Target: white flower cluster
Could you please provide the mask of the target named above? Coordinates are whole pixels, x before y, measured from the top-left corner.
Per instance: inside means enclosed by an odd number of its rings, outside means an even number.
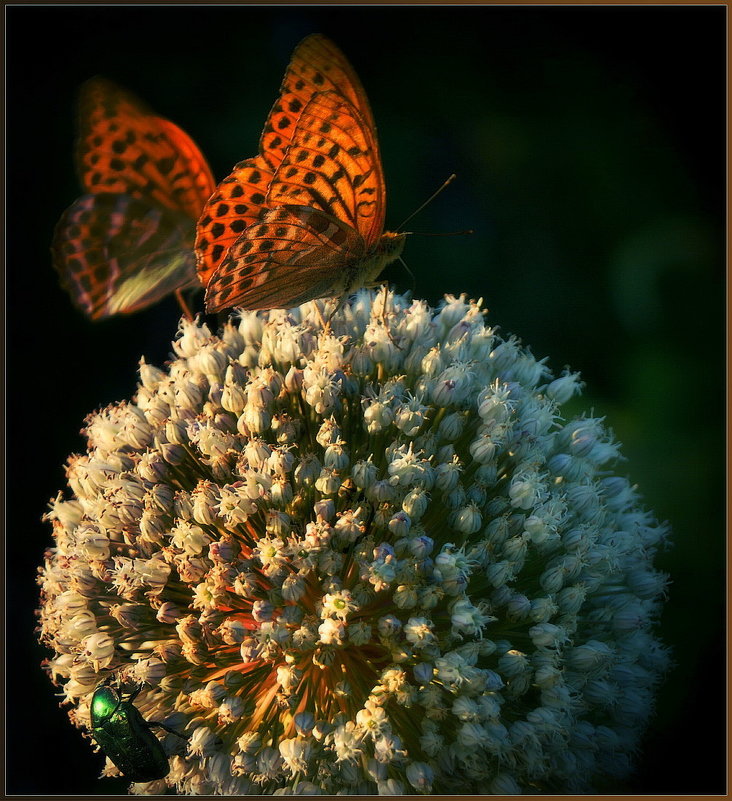
[[[652,634],[667,580],[651,563],[667,532],[643,509],[629,481],[610,472],[619,447],[599,418],[562,419],[558,408],[581,389],[576,373],[556,378],[513,338],[502,340],[486,324],[479,304],[448,296],[439,311],[397,295],[364,291],[334,314],[326,330],[315,303],[288,312],[244,313],[215,337],[204,324],[182,322],[167,372],[141,362],[141,385],[133,402],[109,407],[87,419],[88,453],[70,458],[67,473],[74,498],[51,503],[55,541],[42,570],[41,638],[56,653],[47,666],[71,706],[74,725],[89,727],[89,701],[100,682],[111,674],[128,687],[143,685],[135,703],[147,720],[161,721],[188,737],[163,736],[171,773],[132,791],[226,794],[589,792],[600,781],[627,776],[668,655]]]

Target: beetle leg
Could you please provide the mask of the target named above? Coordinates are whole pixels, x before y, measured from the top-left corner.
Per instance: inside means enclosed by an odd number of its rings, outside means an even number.
[[[184,740],[189,740],[189,737],[179,733],[174,729],[160,722],[154,721],[147,721],[147,725],[151,727],[154,726],[160,727],[170,733],[174,734]]]
[[[141,691],[143,689],[143,685],[139,685],[134,691],[130,693],[126,700],[128,702],[132,702],[137,696]]]

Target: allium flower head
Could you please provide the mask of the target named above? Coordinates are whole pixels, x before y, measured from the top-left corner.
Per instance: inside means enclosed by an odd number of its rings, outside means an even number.
[[[578,793],[627,774],[668,656],[652,633],[667,581],[651,564],[666,534],[626,479],[611,472],[620,450],[601,419],[564,419],[559,408],[582,388],[576,374],[554,375],[514,338],[503,340],[486,325],[479,304],[449,295],[439,310],[397,295],[363,291],[334,314],[326,331],[315,303],[288,312],[242,313],[215,337],[205,324],[182,322],[167,371],[142,363],[134,401],[109,407],[87,419],[88,453],[70,457],[66,473],[74,497],[52,501],[55,543],[42,569],[41,638],[55,653],[47,669],[62,690],[75,726],[89,728],[89,702],[98,683],[111,676],[127,687],[143,687],[134,702],[146,719],[163,722],[189,739],[163,735],[172,770],[165,779],[133,787],[133,791],[223,794],[296,793],[510,793],[555,790]]]

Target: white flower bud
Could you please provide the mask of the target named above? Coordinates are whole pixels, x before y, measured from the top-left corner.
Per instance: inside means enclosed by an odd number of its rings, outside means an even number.
[[[445,462],[437,465],[435,469],[435,484],[436,488],[444,492],[449,492],[455,489],[458,484],[462,466],[459,459],[456,457],[450,462]]]
[[[147,363],[143,356],[139,363],[139,373],[141,382],[145,389],[152,391],[156,389],[159,383],[166,378],[165,372],[154,366]]]
[[[305,399],[308,404],[313,407],[316,413],[320,415],[324,415],[328,413],[335,407],[339,392],[338,386],[324,370],[316,373],[308,368],[304,371],[303,382],[303,387],[305,391]]]
[[[528,598],[521,594],[514,594],[513,596],[506,606],[506,615],[509,620],[516,621],[525,620],[529,615],[531,608],[531,604]]]
[[[228,411],[232,412],[238,416],[244,411],[247,403],[247,396],[243,387],[229,378],[229,373],[232,369],[231,365],[227,372],[227,378],[222,391],[221,398],[221,406]]]
[[[375,435],[390,426],[393,420],[394,416],[393,412],[389,406],[379,401],[374,401],[365,408],[363,418],[365,428],[369,435]]]
[[[110,545],[108,536],[94,526],[83,526],[78,529],[76,535],[78,546],[88,559],[105,561],[110,555]]]
[[[335,515],[335,505],[333,499],[323,499],[316,502],[313,507],[316,517],[324,521],[331,521]]]
[[[432,621],[424,617],[410,617],[404,627],[404,634],[408,642],[412,643],[417,648],[423,648],[429,645],[435,641],[435,637],[432,631],[434,627]]]
[[[569,481],[578,481],[589,475],[591,469],[591,465],[583,459],[578,458],[566,453],[560,453],[553,456],[548,460],[547,465],[548,469],[554,474],[562,477]]]
[[[349,624],[347,627],[348,640],[356,647],[365,645],[371,641],[372,633],[372,627],[368,624],[362,621]]]
[[[414,521],[419,520],[425,513],[429,504],[429,495],[424,489],[414,488],[406,494],[402,502],[402,508],[410,517]]]
[[[515,476],[512,480],[509,489],[509,494],[512,506],[521,509],[530,509],[537,502],[539,487],[535,476]]]
[[[303,383],[303,371],[293,366],[291,366],[285,376],[284,385],[287,392],[293,395],[299,394],[302,389]]]
[[[294,721],[297,732],[302,736],[309,736],[315,725],[315,719],[312,713],[313,712],[306,711],[295,714]]]
[[[252,616],[256,622],[271,621],[274,613],[274,606],[267,600],[256,600],[252,606]]]
[[[412,437],[416,436],[419,430],[425,422],[427,412],[429,407],[422,405],[417,399],[413,398],[407,403],[402,403],[398,405],[395,413],[394,422],[395,426],[407,436]]]
[[[554,601],[549,597],[538,597],[531,600],[531,619],[539,624],[547,621],[557,612],[557,607]]]
[[[292,471],[295,460],[294,454],[289,450],[283,447],[274,447],[267,461],[267,467],[272,474],[283,477]]]
[[[462,320],[470,309],[469,305],[465,303],[466,295],[462,294],[458,297],[456,297],[450,294],[446,295],[444,304],[440,311],[439,315],[435,318],[435,323],[440,325],[443,330],[450,330]]]
[[[369,489],[376,479],[378,472],[378,468],[372,462],[370,457],[367,461],[362,460],[355,463],[352,469],[352,476],[356,487],[360,490],[365,490]]]
[[[434,381],[431,388],[431,395],[433,403],[439,408],[459,404],[469,396],[473,387],[474,376],[471,370],[465,365],[456,363],[441,372]]]
[[[304,594],[306,589],[305,581],[303,577],[298,575],[289,575],[284,580],[282,586],[282,592],[284,600],[291,602],[296,602],[300,600]]]
[[[515,649],[510,649],[498,659],[498,670],[502,676],[512,679],[522,675],[530,670],[530,665],[528,660],[526,654]]]
[[[370,348],[364,347],[354,347],[351,353],[351,365],[353,372],[356,376],[364,377],[370,375],[374,369],[374,362],[369,353]]]
[[[486,731],[484,727],[478,723],[474,722],[463,722],[457,731],[457,741],[461,747],[472,749],[484,744],[486,739]]]
[[[82,654],[87,661],[94,666],[95,671],[98,671],[109,666],[114,658],[114,640],[107,634],[102,632],[98,632],[83,638],[81,642]]]
[[[468,536],[477,532],[482,527],[482,518],[480,510],[476,504],[472,503],[455,512],[454,523],[455,529],[462,534]]]
[[[349,465],[349,458],[348,451],[339,443],[335,443],[328,446],[325,451],[323,464],[327,468],[338,471],[343,471],[347,469]]]
[[[437,435],[439,439],[448,442],[456,442],[462,434],[465,426],[466,418],[464,413],[460,412],[454,412],[447,415],[441,420],[437,431]]]
[[[260,434],[264,432],[269,428],[271,421],[271,413],[263,407],[247,404],[243,412],[238,419],[238,431],[245,436]]]
[[[372,483],[367,494],[367,498],[376,504],[387,503],[393,499],[395,495],[395,491],[389,481],[385,480],[380,480]]]
[[[174,547],[182,550],[186,553],[193,555],[200,554],[210,541],[210,537],[200,526],[181,520],[171,531],[171,543]]]
[[[378,621],[377,627],[380,635],[385,638],[390,638],[396,636],[401,631],[402,625],[399,619],[392,614],[381,617]]]
[[[221,346],[222,342],[212,342],[203,345],[195,355],[189,359],[189,366],[194,370],[202,373],[207,376],[209,380],[216,381],[220,380],[227,366],[227,358]]]
[[[319,462],[315,456],[311,454],[305,454],[300,460],[294,471],[293,477],[296,487],[312,487],[320,474],[321,466]]]
[[[346,625],[340,621],[328,617],[318,628],[318,633],[320,642],[326,645],[342,645],[346,636]]]
[[[488,566],[485,573],[487,579],[491,586],[498,587],[506,583],[512,574],[512,566],[510,562],[503,560],[505,561],[496,562]]]
[[[324,449],[340,440],[341,432],[335,417],[331,417],[323,421],[316,435],[316,440]]]
[[[389,521],[388,526],[389,531],[396,537],[403,537],[407,536],[411,525],[411,521],[408,515],[403,510],[393,515]]]
[[[325,467],[324,466],[315,482],[315,488],[324,495],[333,495],[340,489],[342,481],[339,474],[336,470]]]
[[[215,747],[216,736],[214,732],[206,726],[201,725],[196,727],[189,739],[187,748],[189,753],[193,756],[197,756],[201,757],[213,755],[215,752]]]
[[[606,643],[594,640],[589,640],[582,645],[576,646],[569,651],[567,655],[567,662],[573,669],[585,672],[593,671],[607,664],[613,655],[613,651]]]
[[[406,777],[412,787],[419,792],[423,794],[427,794],[431,792],[432,783],[434,780],[434,773],[431,767],[427,764],[423,762],[411,762],[406,769]]]
[[[505,795],[517,795],[522,794],[521,788],[510,774],[501,771],[491,782],[490,789],[491,794],[500,796]]]

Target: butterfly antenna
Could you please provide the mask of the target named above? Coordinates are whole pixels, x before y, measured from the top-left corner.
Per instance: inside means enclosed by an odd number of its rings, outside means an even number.
[[[402,232],[403,234],[425,236],[444,236],[467,235],[472,235],[475,231],[471,229],[467,229],[462,231],[446,232],[417,232],[413,231],[407,232]]]
[[[423,209],[442,191],[456,178],[456,174],[452,173],[443,183],[428,199],[411,214],[397,227],[396,232],[400,231],[406,223],[418,214]]]

